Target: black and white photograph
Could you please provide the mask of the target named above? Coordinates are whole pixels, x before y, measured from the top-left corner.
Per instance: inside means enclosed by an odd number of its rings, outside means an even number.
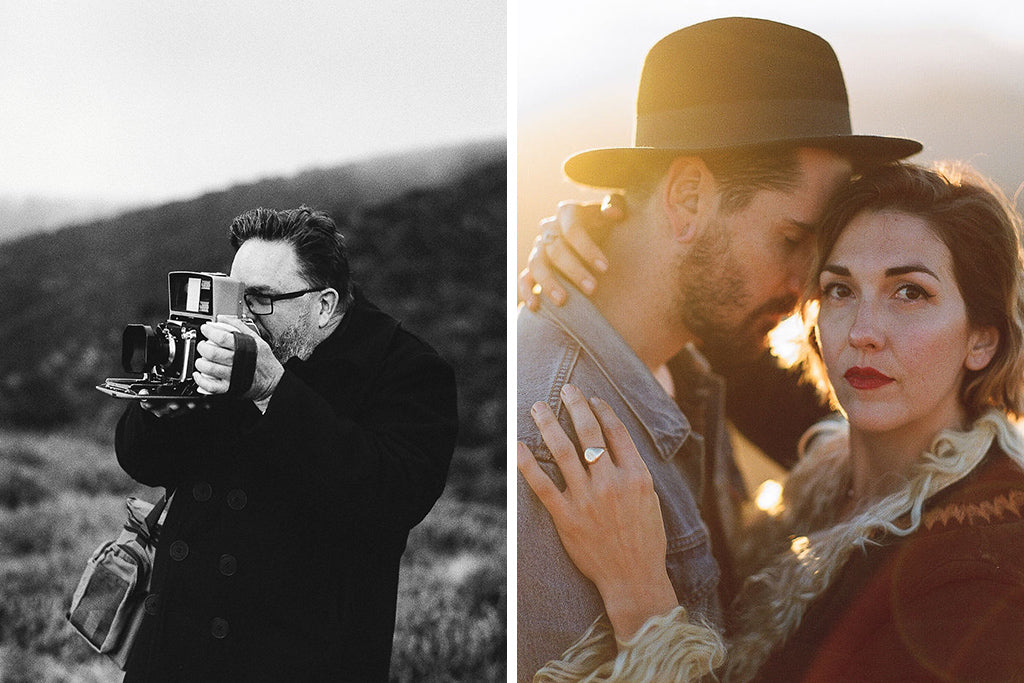
[[[174,5],[103,0],[69,3],[14,1],[0,7],[0,513],[0,682],[209,681],[502,681],[507,676],[506,426],[507,322],[507,8],[504,2],[227,2]]]

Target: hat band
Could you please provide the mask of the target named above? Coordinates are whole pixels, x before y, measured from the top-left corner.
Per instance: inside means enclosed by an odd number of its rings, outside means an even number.
[[[847,102],[798,99],[743,102],[725,105],[700,106],[638,114],[636,122],[635,146],[676,149],[700,149],[719,148],[804,138],[850,135],[852,131]]]

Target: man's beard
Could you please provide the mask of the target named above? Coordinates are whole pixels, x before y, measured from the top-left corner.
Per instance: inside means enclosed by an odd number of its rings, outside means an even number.
[[[791,297],[781,297],[769,300],[749,311],[750,297],[742,269],[732,254],[729,235],[718,221],[712,221],[708,228],[695,242],[690,252],[681,259],[678,272],[680,320],[687,330],[699,338],[701,351],[715,367],[720,368],[742,364],[756,359],[767,347],[766,333],[771,329],[770,314],[786,314],[792,311],[798,301]]]
[[[297,357],[303,361],[308,360],[317,344],[310,333],[312,328],[309,322],[302,317],[274,338],[268,341],[272,351],[280,363],[284,364],[293,357]]]

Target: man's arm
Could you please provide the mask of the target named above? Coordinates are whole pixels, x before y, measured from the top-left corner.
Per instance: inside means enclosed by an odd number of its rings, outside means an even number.
[[[277,386],[267,409],[253,433],[254,441],[268,446],[257,449],[253,456],[272,482],[279,482],[306,492],[326,523],[337,522],[410,528],[426,515],[443,490],[457,434],[457,411],[454,375],[447,363],[412,336],[397,336],[399,341],[394,342],[376,376],[361,396],[353,396],[346,387],[338,388],[343,397],[326,398],[295,373],[286,370]]]
[[[218,430],[217,426],[226,420],[226,405],[212,406],[209,410],[179,406],[174,409],[184,414],[158,416],[134,400],[127,408],[117,424],[115,435],[115,452],[120,465],[133,479],[145,485],[171,487],[193,470],[202,444],[211,442]],[[161,414],[165,407],[157,405],[152,409]]]
[[[144,400],[127,408],[118,424],[115,437],[116,452],[120,465],[135,480],[148,485],[172,486],[211,458],[222,457],[225,447],[211,447],[246,410],[246,405],[222,396],[230,387],[236,334],[244,334],[252,338],[256,348],[255,366],[251,384],[246,396],[254,401],[265,398],[272,392],[283,370],[267,343],[236,319],[225,321],[205,324],[201,329],[207,338],[198,345],[197,371],[193,375],[201,395],[172,401],[158,400]]]

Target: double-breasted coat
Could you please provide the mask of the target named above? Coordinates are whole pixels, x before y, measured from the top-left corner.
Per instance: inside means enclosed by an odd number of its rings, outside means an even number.
[[[399,563],[410,529],[426,515],[443,490],[458,428],[453,370],[427,345],[358,294],[355,302],[332,335],[316,348],[308,361],[291,359],[264,415],[247,399],[217,398],[208,410],[195,410],[184,416],[158,418],[132,404],[117,427],[116,452],[123,469],[137,481],[175,492],[158,546],[146,617],[128,662],[126,680],[386,681],[394,629]]]

